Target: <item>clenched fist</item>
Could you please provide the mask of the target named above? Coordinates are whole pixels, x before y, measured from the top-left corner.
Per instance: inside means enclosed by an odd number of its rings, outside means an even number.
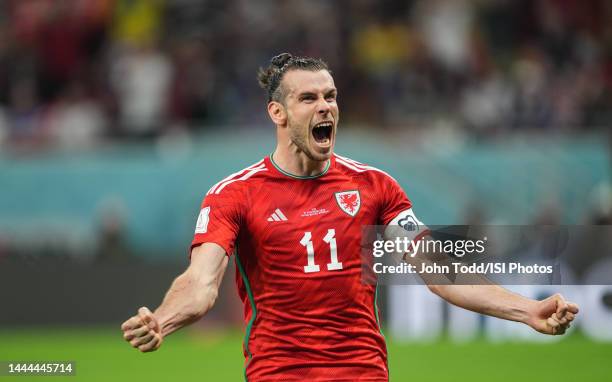
[[[531,318],[528,323],[531,327],[541,333],[555,335],[560,335],[565,333],[574,319],[579,310],[577,305],[566,301],[560,294],[556,294],[537,302],[533,311],[532,310]]]
[[[121,326],[124,339],[129,342],[132,347],[136,348],[142,352],[148,352],[157,350],[161,346],[163,339],[161,333],[161,329],[157,320],[151,311],[147,307],[142,307],[138,310],[138,314],[125,321]]]

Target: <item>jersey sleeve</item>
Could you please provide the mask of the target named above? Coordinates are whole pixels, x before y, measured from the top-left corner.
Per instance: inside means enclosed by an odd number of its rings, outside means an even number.
[[[379,179],[379,188],[380,186],[379,194],[382,198],[381,203],[380,221],[383,225],[387,225],[401,212],[412,208],[412,203],[398,183],[392,178],[383,174]]]
[[[412,209],[412,203],[400,185],[392,177],[386,176],[381,181],[381,189],[382,201],[380,220],[383,225],[387,226],[386,232],[386,236],[401,236],[416,240],[428,233],[429,229],[416,216]]]
[[[236,187],[226,187],[222,192],[218,193],[210,192],[205,197],[201,205],[200,212],[197,219],[194,236],[190,249],[190,253],[193,248],[204,243],[210,242],[218,244],[225,249],[227,256],[231,255],[234,251],[235,242],[238,235],[243,218],[243,213],[244,209],[242,203],[244,199],[240,188]]]

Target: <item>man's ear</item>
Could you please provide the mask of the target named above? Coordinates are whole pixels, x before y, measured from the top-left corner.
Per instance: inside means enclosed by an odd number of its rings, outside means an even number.
[[[268,103],[267,111],[270,117],[275,125],[279,125],[283,126],[286,125],[287,119],[287,114],[284,106],[280,102],[272,101]]]

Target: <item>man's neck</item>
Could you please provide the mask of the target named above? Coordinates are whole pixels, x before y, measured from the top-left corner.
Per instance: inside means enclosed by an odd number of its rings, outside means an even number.
[[[289,174],[300,177],[307,177],[320,175],[327,169],[329,160],[321,161],[316,161],[311,159],[302,151],[293,145],[286,147],[282,147],[279,143],[271,157],[274,163],[283,171]]]

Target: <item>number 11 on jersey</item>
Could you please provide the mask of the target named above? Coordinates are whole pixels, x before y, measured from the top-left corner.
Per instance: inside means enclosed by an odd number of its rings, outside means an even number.
[[[314,248],[312,240],[312,232],[305,232],[300,242],[301,245],[306,247],[307,253],[307,264],[304,268],[304,273],[320,272],[320,266],[315,263],[315,257]],[[324,242],[329,244],[331,262],[327,264],[327,270],[341,270],[343,267],[341,262],[338,262],[337,247],[335,236],[335,229],[329,229],[323,240]]]

